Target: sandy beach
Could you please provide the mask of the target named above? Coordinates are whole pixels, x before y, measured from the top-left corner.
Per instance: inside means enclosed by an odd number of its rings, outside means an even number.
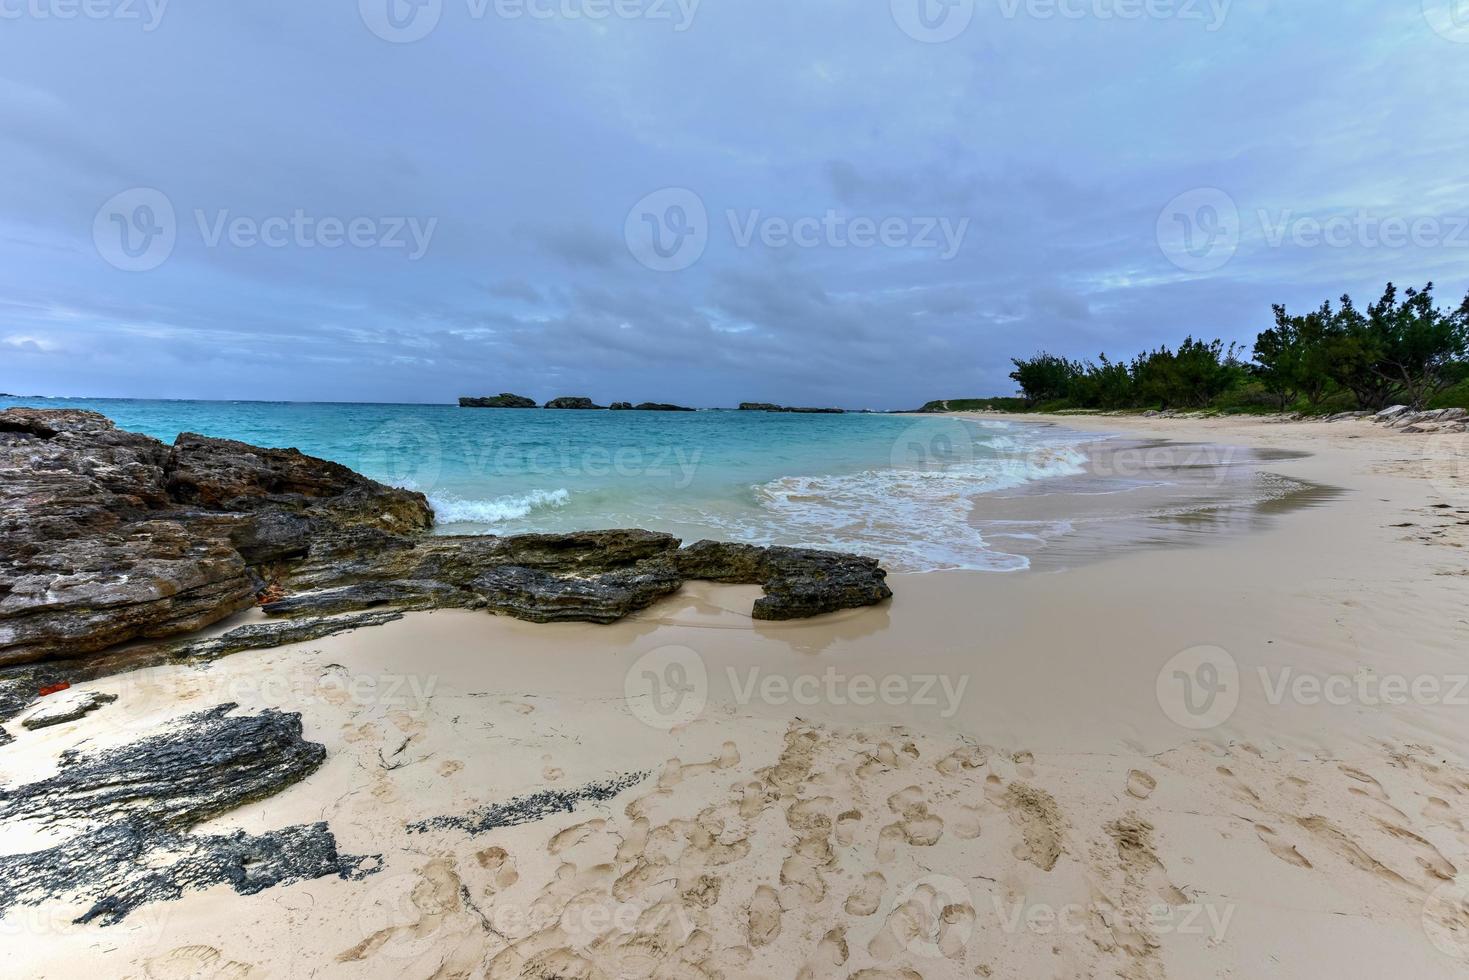
[[[1362,420],[1336,423],[1066,416],[1053,422],[1117,438],[1094,446],[1091,480],[980,499],[970,519],[987,533],[1072,516],[1070,534],[1030,542],[1030,571],[894,574],[890,604],[791,623],[754,622],[747,612],[758,588],[700,583],[618,625],[535,625],[459,609],[415,614],[374,629],[192,665],[154,666],[85,685],[119,699],[71,724],[24,732],[0,756],[0,779],[11,785],[55,772],[63,751],[126,744],[186,713],[224,704],[301,713],[306,738],[326,746],[327,762],[304,782],[197,828],[215,834],[328,820],[342,852],[371,858],[355,881],[326,877],[241,896],[222,885],[145,906],[115,926],[74,925],[79,908],[57,904],[19,910],[3,920],[11,976],[188,977],[793,978],[1461,976],[1469,963],[1469,727],[1469,621],[1464,602],[1469,536],[1469,435],[1403,435]],[[1205,458],[1191,499],[1162,499],[1144,485],[1122,496],[1109,481]],[[7,853],[41,847],[56,832],[5,827]],[[1268,490],[1245,501],[1221,488],[1235,478]]]

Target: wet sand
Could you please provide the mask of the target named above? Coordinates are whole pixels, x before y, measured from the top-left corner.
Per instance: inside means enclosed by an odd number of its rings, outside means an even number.
[[[0,777],[9,784],[53,771],[64,749],[130,742],[180,713],[224,702],[302,712],[307,736],[327,746],[327,764],[302,784],[199,828],[210,833],[327,820],[344,852],[382,855],[383,871],[358,881],[323,879],[243,897],[221,887],[148,907],[111,929],[69,925],[80,910],[57,904],[0,922],[10,966],[24,976],[861,977],[1459,976],[1469,964],[1469,919],[1454,881],[1469,864],[1469,690],[1454,690],[1465,671],[1469,439],[1390,435],[1370,425],[1064,418],[1064,425],[1122,434],[1072,483],[982,498],[971,518],[984,533],[1070,521],[1068,532],[1030,543],[1031,572],[894,575],[892,604],[803,623],[761,624],[747,618],[754,588],[702,585],[617,626],[536,625],[447,610],[301,646],[238,654],[208,667],[162,665],[87,684],[120,700],[73,724],[19,735],[0,755]],[[570,811],[510,826],[409,826],[548,791],[567,791]],[[1154,466],[1195,475],[1181,491],[1125,472],[1107,455],[1135,448],[1185,454]],[[577,800],[577,790],[614,778],[632,783],[608,800]],[[1240,448],[1211,470],[1186,445]],[[6,828],[7,843],[38,839],[31,828]]]

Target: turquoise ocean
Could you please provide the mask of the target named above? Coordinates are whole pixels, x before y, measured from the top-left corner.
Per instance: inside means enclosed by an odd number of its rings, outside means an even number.
[[[1083,471],[1086,436],[1062,429],[991,420],[876,414],[815,415],[717,411],[687,413],[468,409],[443,405],[3,398],[0,404],[101,411],[122,427],[169,442],[186,431],[273,447],[288,447],[339,462],[380,481],[423,491],[434,507],[439,534],[516,533],[638,526],[672,532],[689,541],[705,538],[844,549],[880,557],[895,570],[977,569],[1006,570],[1026,567],[1025,559],[991,546],[969,520],[977,496]]]

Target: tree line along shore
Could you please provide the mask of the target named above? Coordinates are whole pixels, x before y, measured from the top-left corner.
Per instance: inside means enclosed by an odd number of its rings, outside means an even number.
[[[1188,337],[1175,349],[1165,346],[1120,361],[1101,354],[1096,361],[1076,361],[1044,352],[1012,360],[1017,397],[942,400],[928,403],[922,411],[1208,411],[1222,413],[1288,413],[1327,416],[1355,411],[1374,413],[1398,404],[1416,411],[1469,408],[1469,296],[1455,309],[1435,305],[1432,283],[1401,292],[1389,282],[1379,300],[1360,310],[1348,294],[1335,307],[1329,302],[1306,314],[1293,314],[1282,305],[1273,306],[1274,324],[1259,333],[1248,356],[1241,345]]]

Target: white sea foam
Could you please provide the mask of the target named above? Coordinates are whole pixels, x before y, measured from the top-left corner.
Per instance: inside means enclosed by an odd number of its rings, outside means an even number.
[[[571,497],[569,491],[563,487],[555,490],[536,490],[520,496],[508,496],[486,500],[464,499],[450,493],[432,493],[427,496],[438,524],[492,524],[521,519],[537,510],[565,506]]]
[[[976,495],[1021,486],[1032,481],[1084,473],[1087,456],[1073,445],[1036,445],[1001,437],[985,441],[995,454],[934,470],[874,469],[848,475],[789,477],[774,480],[754,488],[757,501],[779,531],[813,545],[840,541],[843,547],[884,558],[893,567],[911,571],[958,569],[1012,570],[1028,567],[1027,559],[992,548],[968,521]]]

